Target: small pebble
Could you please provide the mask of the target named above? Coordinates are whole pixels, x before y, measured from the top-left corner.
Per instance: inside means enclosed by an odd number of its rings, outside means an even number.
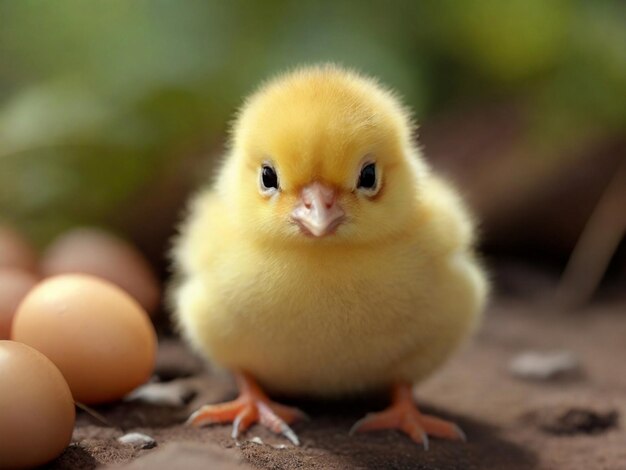
[[[545,381],[559,377],[575,375],[580,372],[580,364],[578,359],[574,353],[570,351],[562,351],[544,352],[528,351],[518,355],[510,362],[509,369],[512,374],[523,379]]]
[[[130,445],[137,448],[144,449],[150,449],[156,447],[157,443],[155,439],[150,436],[140,433],[133,432],[124,435],[117,439],[119,443]]]
[[[173,381],[164,383],[149,383],[139,387],[125,397],[124,401],[139,401],[154,405],[180,407],[184,405],[193,397],[194,393],[190,386],[183,382],[179,381]]]
[[[267,444],[258,436],[256,436],[251,439],[244,441],[246,443],[253,443],[259,445],[266,445],[271,447],[275,449],[286,449],[290,447],[289,445],[283,444]],[[240,447],[243,442],[238,441],[236,444],[237,447]]]

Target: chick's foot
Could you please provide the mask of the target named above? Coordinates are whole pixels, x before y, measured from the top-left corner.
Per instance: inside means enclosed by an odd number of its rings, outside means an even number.
[[[429,446],[429,436],[440,438],[465,441],[466,437],[462,430],[454,423],[429,415],[422,414],[418,409],[413,400],[411,386],[407,384],[398,384],[393,387],[392,404],[384,411],[369,414],[355,424],[350,431],[350,434],[375,430],[390,429],[396,429],[405,433],[415,442],[422,445],[426,451]]]
[[[290,407],[271,401],[249,374],[239,372],[236,377],[240,393],[239,397],[232,401],[220,404],[203,406],[189,417],[187,424],[198,427],[210,424],[233,422],[232,438],[236,439],[254,423],[258,423],[276,433],[284,436],[295,445],[300,445],[298,437],[289,425],[298,420],[306,418],[305,414],[297,408]]]

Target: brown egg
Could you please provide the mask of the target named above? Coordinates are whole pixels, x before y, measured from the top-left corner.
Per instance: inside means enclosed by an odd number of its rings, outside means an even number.
[[[25,238],[21,236],[9,227],[4,226],[0,226],[0,268],[9,267],[22,269],[31,272],[37,272],[37,256],[35,251],[30,245]]]
[[[13,320],[12,339],[25,343],[37,349],[54,362],[64,375],[76,401],[91,404],[113,401],[120,398],[148,379],[153,371],[156,352],[156,335],[148,315],[136,301],[123,290],[107,281],[91,276],[79,274],[70,274],[48,278],[33,288],[21,303]]]
[[[70,443],[75,421],[75,408],[70,390],[60,371],[51,361],[38,351],[26,345],[12,341],[0,341],[0,468],[29,468],[44,464],[59,456]]]
[[[10,268],[0,268],[0,340],[6,339],[10,338],[11,325],[13,317],[19,304],[34,285],[38,282],[38,278],[32,273],[18,269]]]
[[[158,306],[160,298],[159,284],[149,264],[139,251],[127,242],[104,231],[90,228],[83,228],[73,230],[57,238],[46,251],[43,257],[41,268],[43,276],[50,276],[71,273],[79,273],[90,274],[110,281],[128,292],[150,313],[154,312]]]

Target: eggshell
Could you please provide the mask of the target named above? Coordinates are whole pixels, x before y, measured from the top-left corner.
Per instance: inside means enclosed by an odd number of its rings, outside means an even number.
[[[0,340],[10,338],[12,320],[19,304],[34,285],[38,282],[38,278],[33,274],[19,269],[7,268],[0,268]]]
[[[37,256],[35,250],[30,245],[24,237],[20,235],[12,229],[6,226],[0,226],[0,268],[10,267],[22,269],[33,273],[37,271]]]
[[[156,277],[149,264],[139,251],[127,242],[104,231],[91,228],[83,228],[73,230],[57,238],[49,247],[42,258],[41,271],[44,276],[50,276],[69,273],[79,273],[90,274],[107,280],[119,286],[130,294],[150,313],[154,312],[158,306],[160,298],[159,284]]]
[[[61,371],[68,383],[76,401],[91,404],[106,402],[118,399],[148,379],[153,371],[156,352],[156,334],[147,314],[137,302],[123,290],[107,281],[89,275],[73,274],[48,278],[33,288],[21,303],[13,320],[12,339],[25,343],[37,349],[53,361]]]
[[[60,371],[51,361],[38,351],[26,345],[12,341],[0,341],[0,468],[28,468],[44,464],[59,456],[70,443],[75,421],[75,408],[70,390]]]

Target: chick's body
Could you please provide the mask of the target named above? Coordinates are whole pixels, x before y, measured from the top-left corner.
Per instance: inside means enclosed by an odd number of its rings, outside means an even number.
[[[245,105],[235,125],[233,143],[213,187],[197,194],[174,250],[178,279],[173,298],[178,324],[192,345],[217,365],[250,373],[269,391],[290,394],[333,396],[386,387],[396,382],[417,382],[441,365],[477,324],[486,294],[486,279],[473,254],[473,225],[455,192],[429,170],[412,142],[409,118],[394,96],[370,80],[331,66],[304,69],[280,78],[261,88]],[[288,217],[302,190],[313,181],[333,189],[345,215],[336,231],[320,238],[304,232]],[[268,160],[276,170],[281,188],[270,195],[259,193],[259,169]],[[375,161],[378,179],[376,193],[360,191],[359,172],[364,162]]]

